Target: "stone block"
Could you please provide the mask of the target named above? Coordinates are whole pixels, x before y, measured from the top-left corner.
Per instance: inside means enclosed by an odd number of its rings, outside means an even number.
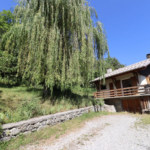
[[[40,125],[46,125],[46,121],[44,121],[40,123],[42,124]]]
[[[108,105],[104,104],[103,109],[104,107],[104,111],[111,112],[116,112],[116,110],[114,106],[112,105]]]
[[[11,139],[10,135],[9,137],[5,137],[0,139],[0,141],[9,141]]]
[[[37,130],[37,129],[33,129],[32,132],[38,131]]]
[[[31,133],[31,131],[26,131],[28,132],[24,132],[23,135],[27,135]]]
[[[62,121],[66,120],[65,119],[65,116],[63,116],[59,119]]]
[[[21,126],[20,131],[23,132],[27,131],[27,126]]]
[[[37,122],[34,126],[34,128],[38,128],[40,125],[39,121],[38,124]]]
[[[9,130],[5,130],[4,132],[4,136],[6,136],[6,137],[11,135],[11,131]]]
[[[46,125],[51,125],[52,121],[53,120],[48,119],[50,120],[47,120]]]
[[[45,126],[41,126],[36,130],[39,131],[43,129],[47,127]]]
[[[35,127],[33,125],[29,125],[27,128],[28,131],[30,131]]]
[[[20,130],[17,128],[12,128],[14,129],[10,130],[10,135],[14,136],[20,133]]]

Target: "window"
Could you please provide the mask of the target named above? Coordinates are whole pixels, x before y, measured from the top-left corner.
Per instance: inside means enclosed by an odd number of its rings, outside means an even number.
[[[131,87],[132,86],[131,81],[130,79],[125,79],[127,80],[122,80],[123,86],[123,88]]]
[[[106,89],[106,85],[101,85],[101,90],[105,90]]]

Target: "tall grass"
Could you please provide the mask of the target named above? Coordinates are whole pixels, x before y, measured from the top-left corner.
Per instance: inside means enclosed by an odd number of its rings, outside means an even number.
[[[4,124],[7,123],[15,122],[23,120],[27,120],[27,119],[39,116],[57,113],[60,112],[67,111],[73,109],[85,107],[90,106],[92,105],[91,101],[91,97],[89,97],[85,96],[85,89],[80,87],[75,87],[69,91],[65,92],[58,91],[56,90],[54,91],[53,96],[48,97],[46,100],[42,98],[42,87],[29,87],[31,88],[23,87],[10,87],[12,88],[4,87],[0,87],[0,123]],[[95,90],[89,88],[89,93],[91,96],[94,91]]]

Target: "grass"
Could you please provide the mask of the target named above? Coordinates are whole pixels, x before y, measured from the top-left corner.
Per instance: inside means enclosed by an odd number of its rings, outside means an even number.
[[[77,129],[82,127],[85,122],[93,118],[98,117],[102,117],[100,116],[111,114],[107,112],[100,112],[94,113],[96,112],[89,112],[91,113],[84,114],[81,116],[72,120],[66,121],[68,122],[63,123],[50,127],[44,129],[38,132],[35,132],[28,135],[20,135],[19,137],[8,142],[1,142],[0,145],[0,149],[3,150],[16,150],[23,146],[34,144],[39,144],[41,141],[42,143],[45,141],[42,141],[49,138],[51,142],[51,143],[56,139],[65,134],[71,131],[73,131]]]
[[[21,86],[17,87],[4,87],[0,86],[0,123],[4,124],[24,120],[35,117],[50,114],[54,114],[54,113],[66,111],[78,108],[80,108],[92,105],[90,99],[90,97],[87,97],[83,94],[85,93],[85,89],[80,87],[75,87],[70,90],[72,91],[62,92],[54,90],[53,96],[50,97],[45,100],[42,97],[42,87],[31,87],[29,88]],[[92,96],[92,95],[95,90],[96,89],[90,89],[89,87],[88,91],[90,96]]]
[[[135,124],[136,127],[139,126],[143,128],[147,128],[145,127],[150,126],[150,115],[146,114],[140,115],[138,114],[136,115],[139,119]]]
[[[145,125],[150,125],[150,115],[143,115],[143,117],[141,119],[141,123]]]

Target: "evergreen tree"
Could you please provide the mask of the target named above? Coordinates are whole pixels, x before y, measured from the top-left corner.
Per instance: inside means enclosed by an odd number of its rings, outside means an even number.
[[[85,0],[19,0],[18,4],[14,10],[15,21],[15,25],[3,36],[2,44],[5,48],[3,49],[9,54],[13,54],[15,49],[18,53],[18,61],[17,66],[18,70],[18,74],[21,74],[24,80],[32,84],[37,85],[42,83],[44,87],[44,91],[46,95],[47,89],[50,89],[52,93],[54,87],[61,88],[62,91],[69,88],[75,84],[83,84],[86,88],[89,82],[94,76],[94,65],[95,57],[98,61],[99,73],[104,74],[103,55],[108,52],[108,49],[105,31],[101,22],[99,22],[95,25],[93,22],[92,17],[97,17],[95,9],[91,7],[89,3]]]
[[[4,11],[0,12],[0,40],[2,36],[2,35],[10,29],[10,28],[13,24],[13,20],[14,20],[12,12],[9,10],[2,10]]]
[[[114,57],[115,58],[113,58],[109,56],[105,59],[105,67],[106,69],[111,68],[113,69],[111,70],[114,70],[125,67],[126,65],[121,64],[118,60],[118,59]]]
[[[1,38],[4,33],[8,32],[13,24],[14,20],[14,18],[12,12],[9,10],[2,10],[4,11],[0,12],[0,81],[6,84],[16,84],[17,82],[17,76],[16,78],[17,72],[17,54],[16,50],[12,50],[12,53],[8,53],[7,51],[4,51],[4,47],[2,47],[6,44],[4,43],[5,42],[1,43]]]

